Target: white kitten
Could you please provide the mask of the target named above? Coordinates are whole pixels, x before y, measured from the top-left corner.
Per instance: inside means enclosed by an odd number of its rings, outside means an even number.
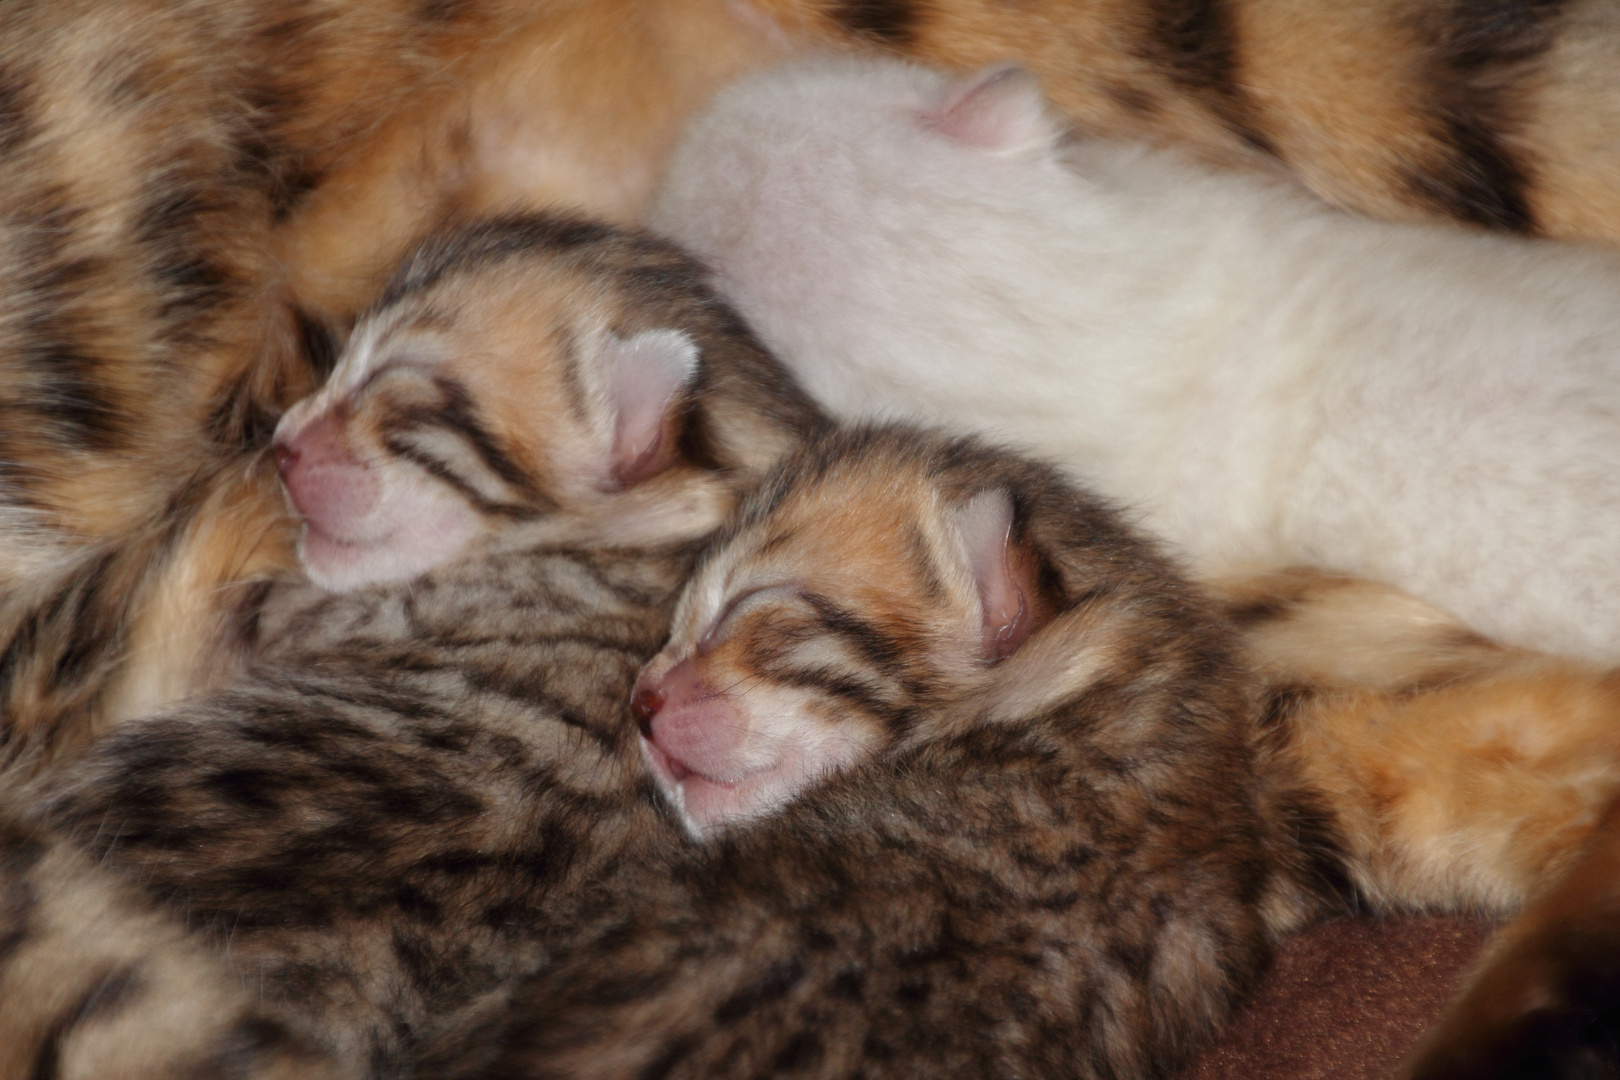
[[[1091,140],[1067,144],[1029,75],[1006,68],[961,81],[901,63],[843,60],[770,72],[731,88],[685,135],[651,221],[719,269],[722,288],[815,394],[844,417],[900,414],[975,428],[1060,460],[1096,488],[1140,510],[1145,524],[1176,543],[1204,573],[1260,564],[1310,563],[1394,583],[1511,642],[1608,660],[1620,657],[1620,253],[1450,230],[1369,222],[1325,206],[1286,179],[1223,173],[1170,151]]]

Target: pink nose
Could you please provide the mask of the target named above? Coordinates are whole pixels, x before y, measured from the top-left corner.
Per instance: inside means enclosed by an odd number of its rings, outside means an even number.
[[[371,513],[378,497],[376,480],[350,449],[340,424],[328,414],[309,423],[289,438],[278,438],[273,448],[282,483],[293,506],[307,521],[334,535],[344,534]]]
[[[639,681],[633,693],[632,704],[632,711],[636,718],[640,732],[644,738],[652,739],[652,721],[665,704],[667,695],[656,685]]]
[[[712,697],[714,692],[703,679],[692,659],[688,658],[665,669],[656,677],[652,677],[650,671],[642,673],[633,691],[631,708],[643,736],[657,742],[658,735],[654,729],[654,721],[662,714],[665,720],[658,725],[661,732],[675,714],[683,714],[694,704]]]
[[[288,444],[278,442],[272,446],[279,474],[285,480],[289,472],[296,467],[302,456],[297,449]]]

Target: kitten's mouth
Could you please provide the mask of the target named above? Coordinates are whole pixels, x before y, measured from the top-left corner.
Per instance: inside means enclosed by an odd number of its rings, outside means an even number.
[[[680,785],[693,778],[705,783],[724,788],[734,788],[744,777],[728,780],[715,777],[700,772],[662,748],[652,739],[643,736],[642,740],[645,751],[656,772],[672,784]]]

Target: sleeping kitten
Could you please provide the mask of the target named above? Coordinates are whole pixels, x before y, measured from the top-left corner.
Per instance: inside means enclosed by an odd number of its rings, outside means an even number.
[[[1613,852],[1603,804],[1620,792],[1620,748],[1610,736],[1620,691],[1606,672],[1487,643],[1436,610],[1384,586],[1307,572],[1222,582],[1218,591],[1245,665],[1261,677],[1251,705],[1226,713],[1204,695],[1245,678],[1213,658],[1232,630],[1205,621],[1194,594],[1146,556],[1116,549],[1105,518],[1037,467],[902,429],[841,435],[805,449],[745,503],[684,593],[670,642],[640,675],[634,699],[648,768],[687,829],[707,845],[609,897],[586,893],[584,929],[518,996],[510,1014],[436,1049],[423,1073],[458,1077],[858,1075],[1132,1075],[1164,1069],[1207,1028],[1183,1015],[1169,1040],[1132,1006],[1220,1014],[1221,980],[1155,986],[1155,974],[1190,971],[1184,946],[1207,958],[1209,942],[1177,919],[1132,927],[1122,913],[1187,911],[1181,898],[1221,856],[1165,852],[1241,815],[1197,803],[1254,792],[1278,894],[1248,889],[1269,935],[1294,927],[1312,890],[1354,895],[1377,911],[1471,908],[1508,915],[1564,872],[1563,904]],[[1247,767],[1197,741],[1213,732],[1147,720],[1162,693],[1219,731],[1250,741]],[[1577,1039],[1519,1039],[1519,1065],[1551,1068]],[[1573,988],[1610,963],[1602,950],[1570,974],[1568,949],[1554,953]],[[1548,942],[1540,907],[1510,931],[1509,941]],[[1219,890],[1196,903],[1207,916],[1232,917]],[[1575,994],[1552,1023],[1565,1026],[1591,998]],[[1111,980],[1126,955],[1141,984]],[[1620,940],[1586,924],[1584,940]],[[1135,874],[1142,856],[1166,876]],[[1232,926],[1201,928],[1230,944]],[[1522,948],[1507,970],[1524,978]],[[1602,1053],[1604,1028],[1584,1035]]]
[[[579,219],[545,214],[483,222],[433,235],[417,247],[377,306],[360,320],[324,389],[292,408],[278,426],[274,447],[294,506],[304,511],[303,568],[321,584],[338,589],[419,572],[478,545],[495,526],[525,522],[558,507],[553,485],[593,512],[686,456],[726,478],[691,495],[700,501],[746,479],[784,449],[797,425],[815,421],[814,409],[705,284],[702,268],[663,241]],[[233,612],[222,624],[200,619],[196,606],[246,569],[234,560],[247,546],[291,544],[267,533],[261,492],[198,485],[177,502],[171,520],[123,546],[96,552],[71,583],[35,582],[0,606],[0,631],[10,612],[45,611],[45,626],[21,624],[0,665],[0,753],[69,753],[110,723],[226,682],[252,647],[251,624],[270,572],[252,588],[208,601]],[[680,447],[657,421],[666,402],[682,400],[692,378],[712,407],[692,414]],[[153,581],[151,558],[158,549],[185,553]],[[634,497],[624,504],[627,531],[644,519]],[[172,645],[189,659],[177,667],[163,661]],[[363,495],[371,518],[355,519]]]
[[[405,579],[477,550],[491,537],[557,512],[597,517],[603,540],[632,543],[639,533],[661,536],[670,506],[651,514],[636,489],[655,476],[661,488],[707,472],[713,491],[726,493],[754,478],[821,419],[810,403],[734,314],[706,287],[704,269],[666,242],[576,218],[541,214],[497,219],[443,232],[418,245],[359,324],[325,387],[282,417],[273,442],[284,488],[302,519],[299,561],[312,580],[330,590]],[[712,499],[692,512],[713,516]]]
[[[291,583],[270,594],[257,624],[258,662],[234,689],[123,728],[41,781],[23,811],[185,918],[256,992],[250,1002],[331,1053],[333,1070],[383,1076],[407,1066],[415,1039],[543,961],[547,909],[644,849],[682,841],[655,808],[625,709],[637,668],[660,644],[698,542],[719,524],[737,490],[824,420],[771,359],[668,246],[579,222],[524,217],[444,234],[423,246],[358,333],[327,390],[289,415],[278,440],[290,493],[309,514],[304,549],[312,574],[345,586],[415,577],[338,596]],[[30,1060],[75,1050],[59,1034],[80,1029],[69,1001],[14,1041]],[[94,957],[66,954],[69,973],[0,964],[24,996],[32,985],[99,984]],[[187,1007],[152,996],[145,978],[120,981],[105,997],[127,1016]],[[152,938],[147,911],[126,912],[132,943]],[[417,530],[434,515],[456,527]]]
[[[1384,907],[1441,902],[1444,873],[1420,878],[1401,850],[1420,851],[1433,812],[1350,817],[1367,795],[1332,781],[1332,740],[1397,736],[1422,750],[1421,722],[1495,666],[1511,678],[1527,667],[1389,589],[1306,576],[1228,586],[1226,608],[1245,625],[1244,654],[1273,687],[1263,726],[1248,674],[1231,661],[1232,632],[1156,557],[1046,470],[964,444],[900,430],[846,434],[811,446],[744,506],[679,603],[670,640],[629,689],[634,650],[650,652],[670,609],[669,562],[556,548],[558,520],[514,527],[483,560],[464,560],[405,587],[305,600],[276,622],[273,665],[242,691],[115,736],[51,796],[50,817],[116,870],[132,871],[216,937],[292,1033],[311,1025],[352,1074],[384,1074],[428,1043],[426,1074],[485,1075],[486,1054],[511,1049],[496,1075],[627,1075],[652,1059],[689,1072],[760,1074],[791,1060],[832,1075],[960,1068],[1057,1072],[1083,1054],[1129,1074],[1178,1059],[1218,1022],[1274,935],[1299,923],[1319,895],[1351,882]],[[141,980],[115,980],[112,1001],[136,1017],[157,1005]],[[641,776],[650,778],[705,853],[686,855]],[[1461,881],[1455,899],[1512,903],[1513,880],[1483,893]],[[1031,1026],[1029,995],[1068,1012]],[[1542,862],[1567,862],[1574,820]],[[535,970],[538,980],[509,1006],[513,980]],[[517,539],[528,529],[552,537],[538,552]],[[1488,747],[1463,766],[1501,766]],[[1444,767],[1449,741],[1418,760]],[[1032,940],[1049,960],[1024,966]],[[1553,754],[1549,794],[1563,781]]]
[[[783,70],[733,87],[685,136],[651,220],[719,269],[728,295],[813,392],[841,416],[910,415],[994,433],[1055,458],[1107,495],[1127,502],[1207,574],[1252,565],[1310,564],[1394,584],[1504,641],[1611,662],[1620,656],[1620,405],[1614,377],[1620,328],[1620,257],[1608,251],[1364,221],[1323,206],[1287,181],[1216,172],[1174,153],[1089,139],[1066,142],[1029,76],[1003,68],[961,81],[897,63],[843,61]]]
[[[1314,906],[1312,855],[1309,803],[1256,758],[1248,683],[1220,620],[1164,560],[1051,470],[966,442],[899,428],[841,434],[806,447],[744,503],[682,597],[669,644],[643,671],[634,698],[650,772],[704,848],[585,895],[560,960],[525,987],[510,1016],[438,1049],[423,1075],[507,1077],[918,1076],[1129,1077],[1162,1074],[1206,1039],[1259,969],[1271,937]]]

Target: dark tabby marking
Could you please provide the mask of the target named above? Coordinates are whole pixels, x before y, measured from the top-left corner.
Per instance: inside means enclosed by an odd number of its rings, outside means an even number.
[[[800,721],[871,735],[871,757],[824,777],[779,814],[724,831],[709,844],[580,895],[576,928],[559,930],[556,960],[521,990],[511,1014],[434,1047],[422,1076],[583,1078],[820,1076],[1133,1077],[1163,1074],[1203,1041],[1266,959],[1269,937],[1313,905],[1308,864],[1290,836],[1297,819],[1275,813],[1292,787],[1257,751],[1247,679],[1230,661],[1223,625],[1158,556],[1050,471],[973,445],[905,430],[876,430],[820,441],[785,463],[767,489],[746,501],[687,591],[669,645],[643,677],[652,747],[666,712],[741,709],[748,728],[807,687]],[[957,615],[966,599],[954,536],[1002,534],[949,524],[987,492],[1011,499],[1012,570],[1036,624],[1018,650],[991,664],[964,645]],[[929,605],[906,533],[915,515],[949,597]],[[908,640],[904,656],[839,643]],[[686,706],[675,704],[691,664],[702,682]],[[671,774],[683,788],[707,765],[701,756]],[[1069,665],[1091,648],[1109,656],[1094,669]],[[781,683],[778,676],[815,669],[822,677]],[[866,686],[855,698],[838,692],[840,682]],[[714,737],[749,739],[729,724]]]
[[[1557,40],[1553,20],[1566,6],[1566,0],[1456,0],[1441,11],[1431,13],[1419,23],[1421,38],[1430,50],[1427,93],[1436,134],[1451,159],[1409,172],[1408,182],[1413,192],[1431,203],[1437,211],[1464,221],[1526,234],[1535,233],[1536,224],[1528,196],[1532,183],[1529,167],[1509,145],[1525,123],[1517,82]]]
[[[202,944],[187,935],[146,897],[52,834],[0,817],[0,999],[5,1037],[0,1040],[0,1075],[10,1080],[51,1080],[65,1076],[118,1076],[141,1080],[214,1077],[247,1080],[335,1080],[344,1075],[309,1040],[241,985]]]
[[[509,534],[502,550],[403,586],[334,597],[289,590],[268,604],[264,668],[238,690],[114,733],[67,773],[41,782],[36,810],[71,841],[32,856],[95,870],[81,892],[128,877],[220,947],[252,991],[253,1015],[235,997],[186,1004],[182,1018],[216,1034],[164,1046],[217,1048],[225,1032],[310,1032],[350,1075],[395,1076],[425,1054],[417,1075],[760,1076],[788,1070],[813,1075],[1148,1076],[1180,1062],[1218,1024],[1265,959],[1270,938],[1316,904],[1291,819],[1275,817],[1283,786],[1256,755],[1250,690],[1214,614],[1159,557],[1049,470],[967,444],[894,429],[823,440],[786,463],[765,492],[743,507],[687,593],[666,658],[709,640],[715,664],[741,654],[771,673],[832,664],[806,687],[799,723],[877,730],[869,758],[822,778],[783,812],[694,849],[660,810],[626,706],[637,667],[661,642],[695,547],[590,552]],[[81,1006],[112,971],[131,971],[116,1019],[127,1024],[173,1005],[153,992],[164,958],[199,944],[167,923],[143,924],[139,901],[126,895],[124,953],[152,944],[152,959],[101,958],[92,940],[65,954],[83,989],[70,999],[61,1052],[93,1054],[97,1021]],[[962,554],[1001,535],[974,515],[985,496],[1010,508],[1010,545],[1000,566],[1025,591],[1026,635],[988,661],[960,621],[975,612]],[[873,545],[899,557],[886,574],[838,577]],[[786,569],[812,604],[746,577]],[[122,1052],[144,1068],[149,1044],[132,1040]],[[836,691],[841,682],[871,686],[853,699]],[[9,964],[1,978],[45,974]]]
[[[1270,140],[1253,119],[1253,108],[1242,81],[1238,36],[1227,0],[1154,0],[1145,7],[1148,29],[1141,45],[1145,59],[1161,64],[1173,83],[1206,101],[1214,113],[1249,146],[1272,155],[1276,152]]]
[[[220,948],[259,998],[317,1036],[347,1069],[374,1076],[397,1075],[418,1039],[442,1029],[545,961],[544,931],[580,891],[647,848],[681,842],[657,811],[623,707],[638,667],[659,645],[692,553],[680,545],[661,551],[588,552],[561,547],[521,548],[432,574],[407,588],[298,599],[276,624],[261,673],[233,692],[109,736],[68,778],[51,783],[44,816],[88,854],[184,914],[186,925]]]
[[[832,10],[832,17],[841,25],[856,35],[892,48],[904,48],[913,42],[919,0],[841,0]]]
[[[823,422],[818,412],[695,277],[632,280],[633,304],[605,265],[691,269],[667,244],[545,220],[518,219],[435,236],[406,270],[408,283],[356,329],[356,340],[390,339],[414,361],[409,371],[376,379],[341,362],[322,404],[354,425],[435,426],[472,446],[473,469],[505,461],[532,488],[526,513],[505,516],[479,553],[404,584],[335,596],[292,584],[269,592],[250,621],[257,667],[236,689],[125,727],[94,746],[84,760],[41,778],[27,809],[65,842],[62,858],[91,858],[184,918],[159,944],[215,945],[266,1012],[356,1075],[395,1076],[409,1068],[416,1043],[479,1013],[547,959],[546,932],[576,892],[652,848],[685,842],[656,808],[625,705],[639,666],[664,640],[674,602],[702,538],[720,523],[736,489]],[[658,341],[682,331],[694,360],[633,426],[595,402],[577,431],[543,408],[564,367],[593,387],[616,385],[590,364],[612,364],[611,351],[518,349],[529,398],[495,401],[509,384],[483,385],[402,420],[372,384],[386,382],[402,395],[443,388],[489,358],[490,338],[520,340],[531,316],[577,315],[582,307],[629,333],[645,324]],[[565,469],[616,429],[637,426],[669,436],[672,451],[612,485],[576,485]],[[169,1005],[142,974],[125,992],[121,1017],[161,1016]],[[514,405],[541,407],[498,435],[526,451],[520,471],[485,420]],[[397,327],[432,309],[432,366]],[[714,466],[695,465],[676,451],[685,428],[699,429]],[[234,1030],[256,1017],[228,998],[206,1019]],[[94,1024],[70,1001],[57,1026],[77,1032]],[[20,1024],[0,1037],[31,1046],[38,1035]],[[107,975],[86,963],[74,971],[91,988]],[[570,237],[563,268],[550,237]],[[469,296],[497,300],[493,308],[459,306]]]

